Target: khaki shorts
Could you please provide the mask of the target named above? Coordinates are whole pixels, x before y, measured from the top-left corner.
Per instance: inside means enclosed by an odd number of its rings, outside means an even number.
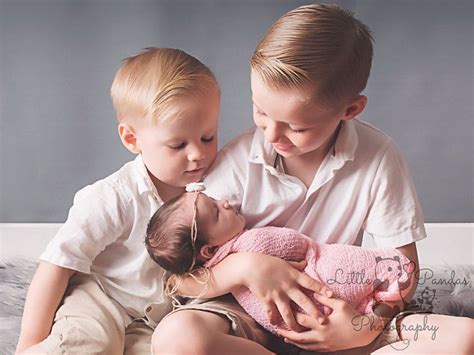
[[[233,335],[255,341],[263,345],[280,354],[295,354],[306,355],[319,353],[300,350],[294,346],[284,343],[281,338],[275,336],[268,332],[255,322],[243,309],[232,296],[227,295],[210,300],[200,299],[191,300],[190,302],[178,307],[162,319],[166,319],[169,315],[185,310],[197,310],[214,313],[220,315],[229,320],[231,327],[231,335]],[[385,327],[379,336],[371,343],[367,346],[324,354],[341,355],[356,355],[369,354],[387,345],[396,343],[401,341],[398,332],[397,327],[402,319],[408,315],[423,312],[413,311],[402,311],[395,316]],[[400,350],[405,347],[402,345],[393,345],[395,350]]]
[[[265,330],[249,316],[230,294],[228,294],[223,296],[208,300],[209,299],[192,299],[187,303],[177,307],[171,312],[163,318],[163,320],[175,313],[186,310],[196,310],[214,313],[226,318],[230,324],[230,334],[257,342],[263,345],[268,341],[268,332]]]
[[[28,353],[65,354],[150,354],[151,338],[153,329],[140,320],[132,320],[119,305],[107,296],[100,286],[91,276],[82,274],[75,274],[71,279],[61,305],[56,313],[50,335],[42,342],[28,349]]]

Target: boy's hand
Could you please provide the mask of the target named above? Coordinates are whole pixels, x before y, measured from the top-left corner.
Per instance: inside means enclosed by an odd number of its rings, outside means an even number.
[[[324,352],[335,351],[364,346],[372,342],[380,333],[383,330],[384,324],[383,320],[372,315],[362,315],[352,308],[352,306],[342,300],[334,298],[330,298],[317,294],[314,295],[320,303],[332,309],[332,313],[328,316],[326,321],[322,324],[313,317],[302,313],[296,313],[296,319],[299,324],[309,330],[302,332],[288,331],[283,329],[279,329],[278,334],[284,338],[285,342],[295,345],[302,349],[313,351],[320,351]]]
[[[244,273],[244,284],[265,306],[269,320],[273,323],[278,311],[290,329],[297,330],[304,330],[296,321],[290,305],[291,300],[297,304],[314,319],[324,319],[311,299],[301,291],[301,287],[320,293],[327,293],[330,297],[333,293],[323,284],[317,281],[300,271],[306,266],[306,262],[290,263],[275,257],[257,253],[247,253],[249,262]]]

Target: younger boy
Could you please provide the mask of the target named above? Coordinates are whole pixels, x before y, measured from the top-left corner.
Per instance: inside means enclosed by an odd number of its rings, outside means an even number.
[[[138,354],[149,353],[153,323],[149,321],[149,314],[157,321],[170,310],[170,305],[163,295],[162,270],[149,258],[143,242],[148,219],[164,202],[183,192],[186,184],[200,180],[216,156],[220,92],[215,78],[210,69],[195,58],[180,50],[163,48],[149,48],[137,55],[126,59],[118,71],[112,84],[111,93],[118,120],[118,132],[125,147],[137,157],[113,174],[82,189],[76,195],[67,220],[40,258],[40,263],[31,284],[26,301],[17,352],[57,354]],[[150,301],[155,301],[154,307],[147,306]]]

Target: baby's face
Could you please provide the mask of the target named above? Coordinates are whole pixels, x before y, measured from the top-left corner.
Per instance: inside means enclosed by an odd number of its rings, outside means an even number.
[[[227,200],[215,200],[202,193],[200,193],[197,198],[197,224],[198,232],[202,233],[208,237],[208,240],[206,244],[213,246],[220,246],[244,230],[245,224],[245,219],[229,204]],[[186,204],[190,209],[192,211],[195,193],[187,193]]]

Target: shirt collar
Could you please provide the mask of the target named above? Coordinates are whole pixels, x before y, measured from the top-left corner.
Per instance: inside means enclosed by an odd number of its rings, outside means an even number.
[[[358,143],[358,138],[356,130],[354,124],[353,119],[348,121],[342,121],[339,133],[336,139],[335,147],[335,151],[334,153],[335,157],[340,159],[345,162],[354,160],[355,153]]]
[[[141,153],[135,158],[134,163],[136,176],[136,180],[139,194],[141,195],[147,193],[151,193],[159,199],[160,199],[159,195],[156,188],[153,183],[150,177],[147,169],[144,162]]]
[[[272,145],[265,140],[263,131],[261,128],[257,127],[253,138],[249,156],[248,157],[249,162],[254,163],[273,166],[274,163],[277,156],[277,152],[275,150]]]
[[[355,151],[358,144],[358,139],[353,120],[341,121],[341,126],[338,135],[336,139],[335,148],[333,152],[334,157],[340,166],[344,165],[345,162],[354,160]],[[271,144],[264,139],[263,129],[257,127],[253,139],[252,144],[248,158],[249,162],[254,163],[273,166],[277,155],[277,153]]]

